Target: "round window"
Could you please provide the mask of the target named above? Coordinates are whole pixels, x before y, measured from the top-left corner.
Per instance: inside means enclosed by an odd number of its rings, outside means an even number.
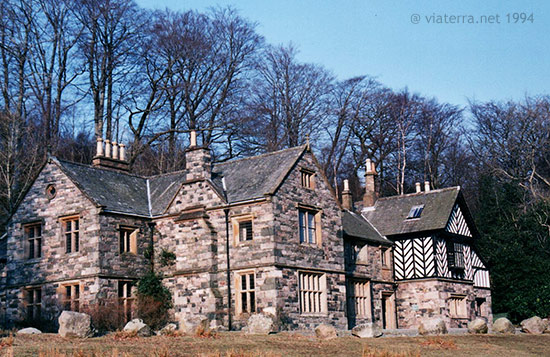
[[[56,191],[57,193],[55,186],[52,184],[51,184],[47,186],[46,191],[46,195],[48,199],[53,199],[56,195]]]

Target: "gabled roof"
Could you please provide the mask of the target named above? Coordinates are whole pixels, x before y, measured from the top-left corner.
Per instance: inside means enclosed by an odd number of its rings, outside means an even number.
[[[371,242],[379,244],[388,245],[394,244],[389,240],[384,237],[365,219],[360,215],[351,211],[345,210],[342,214],[342,222],[344,233],[345,235],[357,238]]]
[[[149,182],[152,216],[163,214],[170,204],[175,195],[177,194],[183,182],[185,181],[186,171],[179,171],[150,177]]]
[[[460,187],[458,186],[425,192],[381,198],[377,200],[373,209],[363,209],[363,215],[377,230],[386,237],[396,235],[417,232],[439,230],[445,228],[455,204],[460,195]],[[418,206],[424,205],[420,218],[407,219],[408,214],[413,206]]]
[[[54,159],[59,165],[62,171],[82,190],[85,195],[95,203],[107,210],[118,212],[150,216],[146,179],[132,174],[80,164]]]
[[[227,191],[227,197],[229,202],[235,202],[253,199],[263,197],[267,194],[274,194],[286,176],[306,149],[304,145],[248,158],[229,161],[225,163],[214,165],[212,172],[212,179],[215,185],[221,190],[222,187],[221,178],[225,176]]]

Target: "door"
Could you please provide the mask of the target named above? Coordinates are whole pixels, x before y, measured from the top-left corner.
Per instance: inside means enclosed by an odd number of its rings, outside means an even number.
[[[394,292],[382,292],[382,311],[383,325],[383,329],[396,329],[397,327],[396,319],[395,302]]]

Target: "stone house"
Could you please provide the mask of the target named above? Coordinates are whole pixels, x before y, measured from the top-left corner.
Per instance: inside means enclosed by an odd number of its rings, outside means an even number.
[[[277,318],[281,330],[305,329],[327,322],[342,330],[364,322],[376,322],[388,328],[413,326],[421,314],[436,315],[423,301],[431,297],[429,289],[443,289],[445,304],[457,294],[465,295],[468,302],[477,301],[480,289],[471,283],[482,263],[479,259],[469,258],[476,270],[468,270],[462,275],[451,269],[449,275],[411,281],[401,274],[401,238],[425,239],[425,231],[395,233],[368,212],[353,212],[349,189],[343,192],[343,206],[339,202],[308,145],[212,165],[209,150],[196,144],[196,135],[191,132],[191,144],[186,153],[186,166],[182,171],[148,177],[129,174],[123,145],[99,140],[93,165],[85,165],[49,158],[8,223],[6,243],[6,262],[2,274],[0,299],[5,324],[26,320],[55,320],[61,310],[84,310],[89,306],[117,307],[126,320],[133,316],[135,300],[135,282],[152,267],[163,273],[164,283],[173,294],[172,317],[182,325],[193,324],[199,319],[208,318],[212,325],[241,329],[251,313],[269,313]],[[459,239],[444,230],[430,230],[432,239]],[[382,212],[384,199],[376,200],[373,212]],[[490,313],[490,295],[487,291],[483,312]],[[449,284],[464,287],[449,293]],[[422,298],[414,306],[415,296],[420,289]]]

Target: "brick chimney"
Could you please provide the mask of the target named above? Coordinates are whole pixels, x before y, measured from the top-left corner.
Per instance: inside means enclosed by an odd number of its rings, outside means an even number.
[[[103,138],[97,138],[96,147],[96,154],[93,159],[92,166],[113,169],[123,171],[129,171],[129,164],[126,160],[125,153],[125,145],[121,143],[117,143],[115,142],[111,143],[108,139],[103,142]]]
[[[342,193],[342,207],[345,209],[349,210],[353,210],[353,206],[352,195],[349,186],[349,182],[346,178],[343,183],[344,183],[344,187]]]
[[[187,180],[202,179],[206,179],[211,177],[211,157],[209,149],[206,147],[197,145],[197,138],[196,131],[192,130],[190,133],[190,146],[185,152],[185,159],[187,172],[186,177]]]
[[[373,207],[377,199],[377,196],[375,183],[375,179],[377,175],[376,169],[374,163],[369,159],[366,160],[365,181],[365,193],[363,199],[364,207]]]

